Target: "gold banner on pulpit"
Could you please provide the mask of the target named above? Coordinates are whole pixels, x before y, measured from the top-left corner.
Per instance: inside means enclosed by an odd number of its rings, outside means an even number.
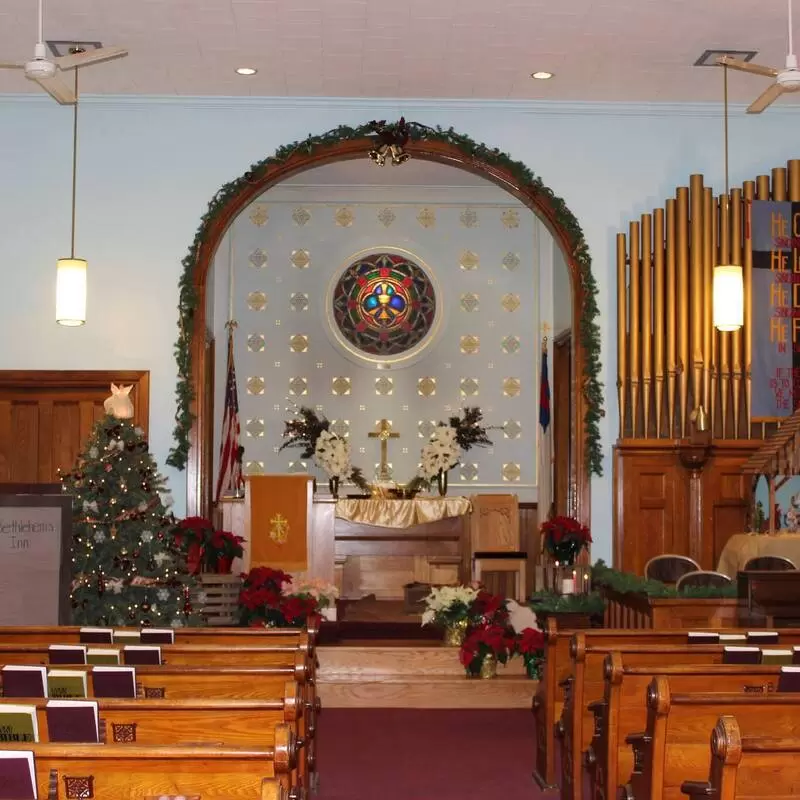
[[[282,569],[289,572],[305,571],[308,567],[308,548],[307,541],[309,476],[302,475],[274,475],[252,476],[248,477],[247,496],[250,513],[250,532],[249,539],[250,567],[267,566]]]

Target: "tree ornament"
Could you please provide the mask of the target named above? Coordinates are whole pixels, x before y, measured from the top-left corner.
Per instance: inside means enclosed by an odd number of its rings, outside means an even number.
[[[97,579],[96,590],[98,596],[102,596],[105,591],[105,584],[104,577],[102,573],[97,573]]]
[[[150,611],[151,607],[150,603],[146,602],[141,603],[140,608],[144,613],[148,613]]]
[[[135,620],[136,616],[136,613],[134,609],[130,609],[128,613],[128,618],[131,620]]]

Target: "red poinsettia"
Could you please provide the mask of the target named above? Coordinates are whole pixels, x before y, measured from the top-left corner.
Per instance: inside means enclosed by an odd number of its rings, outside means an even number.
[[[478,674],[483,660],[488,656],[494,656],[499,663],[505,664],[515,651],[515,638],[513,630],[508,625],[490,624],[484,624],[472,629],[468,634],[460,650],[460,661],[469,674]]]
[[[541,530],[543,538],[543,549],[550,553],[553,558],[565,565],[573,564],[578,554],[593,541],[588,527],[573,518],[564,516],[557,516],[542,523]]]
[[[497,624],[505,624],[509,617],[509,612],[507,606],[507,599],[501,595],[494,595],[482,589],[478,593],[470,608],[470,616],[478,625]]]
[[[240,624],[252,627],[299,627],[307,624],[310,618],[316,614],[318,607],[317,599],[308,594],[284,594],[284,587],[292,583],[292,576],[284,571],[262,566],[255,568],[242,576],[243,582],[238,601]]]
[[[540,677],[541,666],[544,660],[544,635],[542,631],[534,628],[526,628],[516,637],[516,650],[523,658],[526,668],[529,677],[534,678]]]

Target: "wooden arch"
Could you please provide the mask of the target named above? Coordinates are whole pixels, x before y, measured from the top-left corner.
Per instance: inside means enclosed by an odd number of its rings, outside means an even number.
[[[364,158],[376,143],[372,137],[339,140],[307,150],[300,147],[284,161],[270,163],[269,168],[246,176],[235,192],[229,194],[203,232],[196,254],[192,283],[196,299],[190,346],[190,383],[193,397],[191,409],[194,420],[190,432],[187,465],[187,514],[209,515],[213,482],[213,418],[208,387],[213,384],[213,374],[209,356],[209,333],[207,325],[206,289],[209,269],[223,236],[238,215],[255,199],[268,189],[296,174],[334,162]],[[496,184],[518,199],[541,219],[560,247],[569,270],[572,293],[572,320],[573,324],[571,438],[569,489],[572,513],[587,525],[590,520],[590,480],[587,456],[588,440],[585,423],[588,401],[583,387],[587,354],[578,326],[584,307],[586,289],[569,232],[559,219],[551,201],[552,193],[520,182],[506,167],[474,154],[470,155],[453,143],[428,139],[412,139],[403,147],[411,157],[452,166],[480,176]],[[531,418],[535,417],[536,403],[531,403]]]

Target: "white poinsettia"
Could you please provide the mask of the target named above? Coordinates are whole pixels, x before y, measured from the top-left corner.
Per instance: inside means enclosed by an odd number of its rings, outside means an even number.
[[[477,590],[467,586],[444,586],[433,589],[424,601],[427,609],[422,614],[422,625],[432,624],[447,625],[468,618],[470,606],[477,596]]]
[[[461,455],[461,451],[457,442],[455,429],[448,425],[440,425],[435,428],[430,440],[423,448],[421,454],[421,475],[430,481],[441,471],[448,471],[458,464]]]
[[[350,446],[347,441],[328,431],[323,431],[317,439],[314,456],[316,462],[330,478],[346,478],[352,470],[351,463]]]

